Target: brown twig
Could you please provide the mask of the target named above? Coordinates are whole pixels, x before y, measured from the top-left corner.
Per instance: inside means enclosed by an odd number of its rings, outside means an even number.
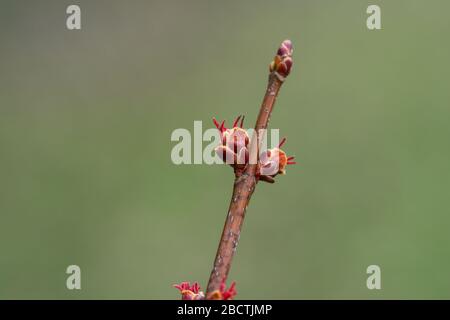
[[[273,183],[275,181],[271,177],[259,175],[259,148],[261,141],[261,131],[266,129],[279,91],[292,66],[292,45],[290,41],[286,39],[281,45],[273,61],[270,66],[270,71],[267,88],[260,109],[255,128],[257,139],[251,139],[250,152],[250,163],[244,168],[235,167],[235,178],[232,197],[216,255],[213,269],[210,276],[207,288],[206,295],[207,299],[220,289],[221,284],[226,281],[231,266],[232,260],[238,244],[246,210],[257,183],[260,178],[267,182]]]

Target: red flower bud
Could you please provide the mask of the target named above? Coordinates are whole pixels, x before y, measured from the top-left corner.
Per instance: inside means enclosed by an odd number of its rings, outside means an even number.
[[[286,138],[283,138],[278,147],[273,149],[270,149],[262,153],[260,157],[260,176],[269,176],[273,177],[279,174],[285,174],[285,169],[287,165],[296,164],[293,157],[288,157],[284,151],[280,149],[282,145],[286,142]]]
[[[248,161],[248,151],[247,146],[249,142],[249,137],[247,131],[242,128],[244,119],[244,117],[239,116],[234,122],[232,128],[228,129],[224,126],[224,120],[220,125],[214,117],[213,121],[218,130],[220,131],[222,144],[214,149],[219,156],[225,163],[230,165],[234,167],[236,165],[245,165]],[[238,127],[239,120],[241,120],[239,125]]]
[[[223,281],[220,286],[220,289],[218,290],[213,291],[208,297],[209,300],[231,300],[235,297],[237,293],[235,287],[235,282],[232,282],[232,283],[228,289],[226,289],[226,285]]]
[[[178,289],[180,292],[182,296],[182,300],[202,300],[205,298],[204,294],[201,290],[200,292],[200,287],[198,283],[194,282],[191,287],[190,282],[182,282],[182,283],[174,285],[174,287]]]
[[[293,49],[291,40],[284,40],[281,44],[274,59],[271,63],[269,68],[270,72],[275,72],[280,81],[284,81],[289,74],[291,70],[293,62],[292,57]]]

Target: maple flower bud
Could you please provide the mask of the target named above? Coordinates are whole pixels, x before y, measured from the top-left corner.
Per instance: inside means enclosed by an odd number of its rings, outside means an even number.
[[[282,145],[286,142],[286,138],[283,138],[277,148],[267,150],[260,155],[260,172],[259,172],[261,176],[269,176],[273,177],[279,174],[285,174],[285,169],[287,165],[296,164],[293,157],[288,157],[284,151],[280,149]]]
[[[180,292],[182,296],[182,300],[202,300],[205,298],[204,294],[201,290],[200,292],[200,287],[198,283],[194,282],[191,286],[189,282],[182,282],[182,283],[174,285],[174,287],[178,289]]]
[[[208,297],[209,300],[231,300],[235,297],[237,293],[235,287],[236,283],[232,281],[232,283],[228,289],[226,289],[226,285],[225,282],[222,282],[219,289],[212,292]]]
[[[293,48],[291,40],[286,40],[281,43],[276,55],[271,63],[269,68],[270,72],[275,72],[275,73],[280,81],[284,81],[289,74],[291,70],[293,62],[292,58]]]
[[[224,120],[220,125],[214,117],[213,121],[216,127],[219,131],[221,135],[221,145],[216,147],[215,151],[224,162],[234,167],[236,165],[245,165],[248,161],[248,151],[247,147],[250,139],[246,130],[242,128],[243,126],[244,117],[239,116],[234,122],[232,128],[228,129],[224,126]],[[238,124],[240,119],[240,124]]]

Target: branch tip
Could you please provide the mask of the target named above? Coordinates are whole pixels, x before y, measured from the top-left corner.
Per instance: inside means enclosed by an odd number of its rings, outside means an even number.
[[[278,49],[277,54],[274,58],[270,65],[270,72],[274,72],[277,76],[280,81],[284,81],[289,74],[291,70],[293,62],[292,58],[293,48],[292,42],[289,40],[284,40]]]

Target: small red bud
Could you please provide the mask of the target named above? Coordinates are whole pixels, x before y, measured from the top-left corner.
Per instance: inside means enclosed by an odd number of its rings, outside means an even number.
[[[242,128],[243,124],[244,116],[240,116],[235,119],[232,128],[228,129],[224,127],[224,121],[220,125],[214,117],[213,121],[216,127],[220,131],[221,135],[222,144],[216,147],[215,151],[220,158],[226,163],[234,167],[236,164],[241,165],[245,165],[248,161],[248,151],[247,147],[250,139],[246,130]],[[238,126],[239,120],[240,122],[240,126]]]
[[[226,285],[225,282],[222,282],[219,289],[212,292],[208,297],[209,300],[231,300],[236,296],[237,292],[235,288],[236,283],[232,281],[232,283],[228,289],[226,289]]]
[[[182,282],[182,283],[174,285],[173,286],[179,290],[182,296],[182,300],[202,300],[205,298],[204,294],[201,290],[200,292],[200,287],[198,283],[194,282],[191,286],[189,282]]]
[[[292,59],[293,48],[291,40],[286,40],[281,43],[276,55],[270,65],[270,72],[274,72],[278,77],[280,81],[285,81],[284,80],[289,74],[291,70],[293,62]]]

